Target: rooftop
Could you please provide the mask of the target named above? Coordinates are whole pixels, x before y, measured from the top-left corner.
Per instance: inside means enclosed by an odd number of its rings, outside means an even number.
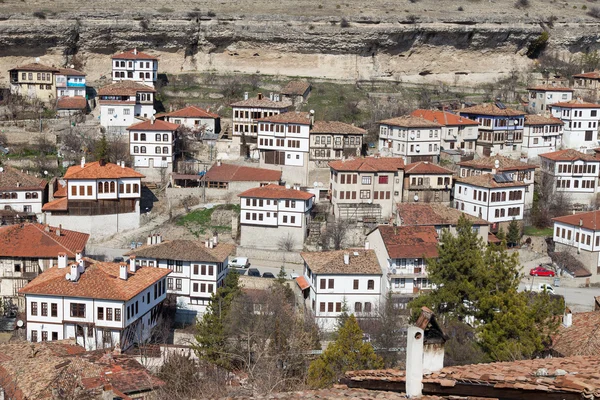
[[[62,197],[46,203],[42,206],[42,211],[67,211],[68,209],[68,201],[67,197]]]
[[[302,96],[304,95],[306,91],[310,89],[311,85],[309,82],[301,80],[289,81],[286,86],[281,90],[281,94],[285,95]]]
[[[312,272],[316,274],[331,274],[335,275],[358,274],[379,275],[383,274],[374,250],[356,249],[348,249],[346,250],[339,250],[319,252],[302,252],[301,256],[304,260]],[[344,258],[344,254],[349,254],[349,263],[345,265]]]
[[[310,125],[311,121],[311,117],[310,113],[306,112],[294,111],[288,111],[290,112],[285,112],[271,116],[265,117],[256,120],[262,122],[284,123]]]
[[[454,171],[444,168],[436,164],[426,161],[420,161],[409,164],[404,167],[405,175],[410,174],[453,174]]]
[[[329,164],[330,168],[336,171],[343,172],[394,172],[404,168],[404,162],[402,158],[384,157],[366,157],[364,158],[357,158],[345,160],[330,161]]]
[[[438,236],[434,226],[401,226],[397,227],[388,225],[381,225],[376,228],[380,233],[390,258],[434,258],[438,256]]]
[[[437,203],[398,203],[397,210],[401,226],[456,226],[461,216],[465,216],[468,219],[475,225],[486,225],[490,224],[486,221],[464,213],[459,210]]]
[[[127,256],[134,255],[139,258],[176,260],[196,262],[213,262],[220,263],[225,261],[235,250],[235,245],[223,243],[219,243],[211,249],[206,247],[204,241],[198,240],[174,240],[162,242],[158,244],[142,246],[126,253]]]
[[[499,116],[510,117],[523,116],[527,113],[509,108],[502,108],[498,107],[498,105],[490,103],[483,103],[475,106],[464,108],[459,111],[461,115],[466,114],[478,115],[493,116]]]
[[[580,99],[575,99],[565,102],[561,102],[552,104],[550,107],[555,108],[553,107],[568,108],[600,108],[600,104],[586,102],[579,98]]]
[[[569,225],[576,226],[580,226],[587,229],[594,230],[600,230],[600,223],[599,225],[600,218],[600,209],[595,211],[578,213],[559,217],[553,218],[553,221],[563,223]]]
[[[137,50],[138,49],[134,49],[130,50],[127,50],[112,56],[112,59],[124,59],[128,60],[132,59],[141,60],[158,60],[158,58]]]
[[[85,73],[72,68],[60,68],[58,72],[59,74],[69,76],[86,76],[86,74]]]
[[[275,170],[229,164],[223,163],[220,164],[215,162],[202,178],[203,181],[224,182],[244,181],[263,182],[278,182],[281,178],[282,172]]]
[[[120,81],[103,87],[98,90],[98,96],[109,96],[113,95],[118,96],[135,96],[139,92],[156,92],[156,90],[149,86],[131,81],[126,80],[124,81]]]
[[[456,178],[456,181],[475,186],[482,187],[490,189],[496,188],[515,187],[520,187],[527,186],[526,182],[516,180],[509,182],[499,182],[495,179],[493,174],[483,174],[481,175],[475,175],[467,177],[460,177]]]
[[[240,197],[245,197],[269,199],[281,199],[300,200],[305,201],[311,199],[315,195],[304,191],[286,187],[274,184],[270,184],[257,188],[253,188],[245,191],[238,195]]]
[[[280,101],[274,101],[267,97],[262,96],[260,93],[259,96],[236,102],[231,104],[232,107],[251,107],[273,109],[278,109],[282,110],[292,106],[292,102],[287,99],[283,99]]]
[[[411,115],[423,118],[440,124],[446,126],[465,126],[469,125],[476,126],[480,124],[478,122],[448,111],[431,110],[421,109],[417,109],[411,113]]]
[[[499,165],[498,171],[500,172],[535,169],[536,165],[529,164],[500,155],[496,155],[489,157],[483,157],[468,161],[459,162],[458,165],[465,167],[470,167],[476,169],[484,169],[489,170],[496,169],[495,166],[497,160]]]
[[[442,125],[436,122],[431,121],[421,117],[411,115],[405,116],[397,117],[380,121],[380,124],[396,126],[400,127],[413,128],[440,128]]]
[[[72,97],[61,97],[57,100],[57,104],[56,108],[59,110],[83,110],[87,108],[87,101],[85,97],[81,96],[74,96]]]
[[[598,159],[593,156],[585,154],[573,149],[565,149],[557,151],[541,154],[538,156],[540,157],[555,161],[579,161],[577,160],[586,161],[591,161],[600,162],[600,159]]]
[[[529,114],[525,116],[525,126],[538,125],[564,125],[563,121],[557,118],[552,117],[533,114]]]
[[[180,126],[177,124],[158,119],[153,121],[149,120],[143,121],[129,126],[126,130],[154,131],[174,131]]]
[[[214,118],[212,119],[220,118],[218,114],[212,113],[199,107],[195,106],[188,106],[188,107],[164,114],[164,116],[172,117],[189,118]]]
[[[310,134],[337,134],[352,135],[350,134],[359,135],[363,135],[367,133],[364,129],[357,127],[353,125],[337,121],[315,121],[311,129]]]
[[[528,87],[527,90],[532,91],[546,91],[565,92],[572,92],[575,90],[570,88],[550,85],[537,85],[539,86]]]
[[[65,279],[65,274],[70,272],[70,268],[60,268],[54,266],[44,271],[19,291],[20,294],[33,294],[111,300],[127,301],[168,275],[172,270],[152,267],[138,267],[136,272],[130,272],[127,264],[128,276],[127,280],[120,279],[120,263],[106,262],[101,262],[84,257],[85,270],[76,282]]]
[[[33,190],[42,190],[46,187],[47,183],[45,180],[17,169],[10,166],[2,166],[0,169],[0,190],[12,191],[16,190],[20,191]]]
[[[69,167],[63,178],[66,180],[73,179],[107,179],[130,178],[143,178],[144,176],[133,169],[128,167],[122,167],[113,163],[102,163],[98,161],[85,163],[83,167],[80,165],[76,165]]]
[[[600,337],[599,333],[600,325],[600,311],[591,311],[593,312],[572,313],[572,324],[569,328],[561,324],[556,335],[552,338],[552,350],[564,357],[579,356],[595,356],[600,354]]]
[[[44,72],[52,72],[54,73],[59,72],[59,69],[52,66],[48,66],[38,63],[30,63],[13,68],[9,71],[21,71]]]
[[[89,234],[74,231],[35,223],[26,223],[4,226],[0,227],[0,257],[55,258],[61,252],[67,253],[70,258],[75,258],[76,252],[85,249],[87,242],[89,238]]]
[[[600,79],[600,71],[596,70],[590,72],[578,74],[573,75],[573,78],[581,78],[596,79]]]

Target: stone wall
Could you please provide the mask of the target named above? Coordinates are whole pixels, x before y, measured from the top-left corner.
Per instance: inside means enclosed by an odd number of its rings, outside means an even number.
[[[289,252],[277,250],[266,250],[242,246],[238,246],[236,253],[237,256],[247,257],[252,265],[277,268],[282,266],[283,264],[288,273],[293,271],[296,272],[301,272],[303,269],[304,262],[299,253],[300,252]]]
[[[45,215],[45,223],[54,226],[62,225],[63,228],[90,234],[94,238],[110,236],[116,233],[138,228],[140,225],[139,211],[134,213],[90,216],[79,216]]]

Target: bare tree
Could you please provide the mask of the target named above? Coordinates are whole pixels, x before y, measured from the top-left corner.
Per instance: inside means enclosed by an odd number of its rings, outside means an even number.
[[[293,251],[295,247],[296,243],[295,239],[291,233],[289,233],[285,236],[281,237],[278,241],[278,248],[283,251],[288,252]]]
[[[242,92],[242,85],[239,77],[232,75],[228,75],[223,77],[221,87],[221,93],[227,101],[230,101],[237,98],[241,96]]]
[[[556,187],[556,178],[548,173],[542,172],[536,186],[536,200],[533,205],[531,212],[531,220],[532,224],[538,227],[546,227],[551,225],[551,219],[565,214],[572,209],[572,203],[570,193],[563,191],[558,191]]]
[[[349,223],[343,219],[339,219],[334,222],[328,222],[325,234],[321,236],[321,245],[325,250],[331,247],[336,250],[340,250],[345,246],[347,238],[349,227]]]

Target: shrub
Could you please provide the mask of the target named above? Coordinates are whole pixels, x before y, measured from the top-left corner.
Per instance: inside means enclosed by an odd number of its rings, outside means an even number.
[[[35,11],[37,12],[33,12],[33,16],[39,19],[46,19],[46,14],[42,11]]]
[[[515,3],[515,7],[518,8],[526,8],[530,6],[530,4],[529,0],[517,0]]]
[[[344,18],[343,17],[340,23],[340,25],[342,28],[346,28],[350,26],[350,23]]]
[[[322,9],[323,7],[322,3],[321,5],[320,3],[318,6],[318,9]]]
[[[464,11],[464,8],[461,6],[459,6],[457,10],[460,11]]]
[[[591,7],[589,11],[585,14],[594,18],[600,19],[600,8],[596,7]]]
[[[215,17],[216,17],[216,13],[214,11],[210,10],[209,10],[207,14],[208,16],[212,18]]]
[[[543,31],[537,39],[530,44],[528,48],[526,53],[528,57],[533,59],[538,58],[543,51],[546,47],[549,39],[549,35],[547,31]]]

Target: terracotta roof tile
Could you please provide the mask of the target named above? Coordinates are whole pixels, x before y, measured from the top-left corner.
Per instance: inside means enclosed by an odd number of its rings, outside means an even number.
[[[517,181],[502,183],[496,182],[493,174],[484,174],[480,175],[475,175],[467,177],[457,177],[455,181],[465,183],[470,185],[477,186],[487,188],[493,188],[516,187],[525,186],[529,185],[521,181]]]
[[[600,230],[600,210],[595,211],[586,212],[569,215],[553,218],[553,221],[562,223],[574,226],[579,226],[581,222],[581,226],[587,229],[594,230]]]
[[[54,67],[48,66],[38,63],[29,63],[31,64],[27,64],[16,67],[10,70],[11,71],[22,71],[43,72],[55,72],[55,73],[59,71],[58,69]]]
[[[57,101],[57,109],[70,110],[82,110],[87,108],[87,101],[85,97],[79,96],[72,97],[60,97]]]
[[[249,189],[238,195],[240,197],[245,197],[269,199],[279,199],[302,200],[307,201],[315,195],[301,190],[289,189],[283,186],[272,184],[261,187]]]
[[[504,109],[500,108],[495,104],[489,103],[485,103],[474,106],[461,109],[459,112],[461,115],[468,114],[478,115],[495,116],[504,116],[508,117],[519,116],[523,116],[527,113],[509,108]]]
[[[557,118],[552,117],[533,114],[529,114],[525,116],[525,126],[538,125],[564,125],[563,121]]]
[[[292,111],[288,111],[290,112],[285,112],[271,116],[258,119],[256,121],[262,122],[285,123],[297,124],[310,125],[311,121],[310,113],[306,112]]]
[[[135,96],[139,92],[156,92],[156,90],[149,86],[137,83],[133,81],[120,81],[103,87],[98,90],[98,95],[101,96],[119,95],[124,96]]]
[[[263,182],[278,182],[281,178],[281,171],[259,168],[242,166],[238,165],[222,163],[219,165],[215,162],[202,178],[203,181],[222,182],[248,181]]]
[[[281,94],[286,95],[303,96],[308,89],[310,89],[311,85],[308,81],[296,80],[288,82],[286,86],[281,90]]]
[[[353,125],[337,121],[316,121],[311,129],[310,134],[328,134],[363,135],[367,133],[364,129],[357,127]]]
[[[162,120],[155,120],[153,123],[150,119],[146,121],[144,121],[128,126],[127,130],[152,131],[175,131],[180,125]]]
[[[42,190],[46,187],[47,183],[45,180],[34,176],[35,175],[28,174],[10,166],[3,166],[0,175],[0,190],[22,191],[29,190]]]
[[[474,225],[488,225],[490,224],[486,221],[464,213],[459,210],[454,209],[438,203],[398,203],[397,210],[400,221],[400,225],[413,226],[457,226],[460,216],[464,216],[470,220]]]
[[[600,71],[595,70],[590,72],[578,74],[573,75],[573,78],[581,78],[596,79],[600,79]]]
[[[142,178],[145,176],[128,167],[122,167],[113,163],[105,163],[101,166],[99,161],[92,162],[86,163],[83,168],[79,165],[76,165],[69,167],[63,178],[67,180],[72,179],[107,179],[130,178]]]
[[[187,261],[224,262],[235,250],[235,246],[231,244],[219,243],[211,249],[206,247],[204,241],[198,240],[174,240],[152,245],[144,245],[124,254],[128,256],[133,255],[140,258],[180,260]]]
[[[304,290],[310,287],[310,285],[307,280],[304,276],[300,276],[295,279],[295,280],[297,284],[301,290]]]
[[[85,76],[87,75],[83,72],[79,71],[75,69],[69,68],[60,68],[58,71],[59,74],[69,76]]]
[[[408,399],[405,394],[391,391],[372,390],[353,388],[349,388],[342,385],[336,385],[332,388],[313,390],[308,390],[292,392],[272,392],[268,394],[260,395],[260,394],[248,396],[235,394],[235,400],[332,400],[403,400]],[[443,400],[447,397],[432,396],[426,395],[418,397],[419,400]],[[458,400],[476,400],[475,398],[469,397],[453,397],[447,399]],[[231,400],[231,397],[220,399],[223,400]]]
[[[600,159],[598,159],[593,156],[585,154],[573,149],[566,149],[553,152],[541,154],[538,156],[540,157],[548,159],[555,161],[575,161],[579,160],[586,161],[593,161],[600,162]]]
[[[18,292],[22,294],[34,294],[99,299],[127,301],[169,274],[171,270],[167,269],[150,267],[139,267],[135,273],[129,272],[129,266],[127,266],[128,274],[127,280],[120,279],[120,263],[100,262],[84,257],[85,269],[76,283],[65,279],[65,274],[71,272],[69,267],[62,269],[55,266],[48,269],[30,282]]]
[[[411,115],[407,116],[397,117],[380,121],[379,122],[380,124],[411,128],[438,128],[442,126],[442,125],[436,122],[431,121],[421,117]]]
[[[89,238],[89,234],[64,229],[60,229],[35,223],[27,223],[0,227],[0,257],[20,257],[43,258],[56,258],[60,252],[67,253],[70,258],[74,258],[77,251],[84,250]],[[60,236],[57,235],[58,231],[60,231]]]
[[[283,99],[280,101],[275,101],[271,100],[267,97],[263,97],[260,99],[257,97],[253,98],[249,98],[248,100],[242,100],[231,104],[232,107],[253,107],[260,108],[277,109],[281,110],[286,109],[292,106],[292,102],[287,99]]]
[[[365,158],[359,158],[344,160],[331,161],[329,164],[330,168],[336,171],[345,172],[395,172],[404,168],[404,162],[402,158],[384,157],[367,157]]]
[[[42,206],[42,211],[67,211],[68,209],[68,200],[65,194],[65,197],[62,197],[54,200],[47,203]]]
[[[572,324],[569,328],[561,324],[556,335],[552,338],[552,350],[564,357],[579,356],[597,356],[600,352],[600,311],[591,311],[593,312],[576,313],[572,314]]]
[[[468,161],[459,162],[458,165],[466,167],[470,167],[476,169],[485,169],[490,170],[495,169],[495,164],[497,160],[499,164],[498,172],[503,172],[521,170],[536,169],[537,165],[529,164],[500,155],[497,155],[492,157],[481,157],[481,158]]]
[[[402,226],[396,227],[388,225],[380,225],[378,228],[390,258],[434,258],[438,256],[438,252],[437,248],[438,242],[438,236],[434,226]]]
[[[338,275],[351,274],[358,274],[379,275],[383,274],[374,250],[356,249],[348,249],[346,250],[339,250],[319,252],[305,252],[299,253],[313,273],[320,274],[334,274]],[[344,264],[344,254],[349,254],[350,257],[349,264]]]
[[[547,91],[566,92],[572,92],[575,90],[567,87],[562,87],[550,85],[537,85],[539,86],[528,87],[527,90],[534,91]]]
[[[412,174],[453,174],[453,171],[427,161],[421,161],[406,165],[404,169],[405,171],[405,175]]]
[[[435,122],[445,126],[469,126],[467,125],[476,126],[480,124],[478,122],[448,111],[431,110],[421,109],[417,109],[411,113],[411,115],[427,119],[427,120]]]
[[[561,102],[552,104],[550,107],[555,108],[553,107],[560,108],[600,108],[600,104],[586,102],[581,99],[575,99],[565,102]]]
[[[123,59],[128,60],[132,59],[141,60],[158,60],[158,58],[156,57],[140,51],[137,51],[137,49],[133,49],[131,50],[127,50],[112,56],[112,59]]]
[[[188,106],[188,107],[168,113],[163,114],[163,116],[173,117],[190,118],[214,118],[212,119],[220,118],[219,114],[212,113],[199,107],[195,106]]]

